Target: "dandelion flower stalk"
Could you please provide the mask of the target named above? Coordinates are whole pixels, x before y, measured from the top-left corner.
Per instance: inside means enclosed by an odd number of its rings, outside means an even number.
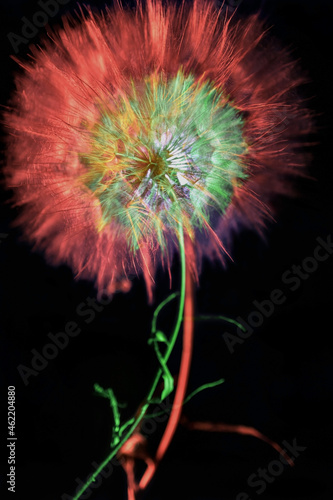
[[[176,323],[165,352],[162,358],[163,365],[165,366],[171,354],[177,339],[184,316],[184,306],[186,301],[186,310],[184,334],[184,344],[186,361],[182,363],[184,367],[180,374],[181,376],[178,385],[181,389],[180,393],[176,390],[177,402],[175,396],[175,404],[173,407],[177,415],[170,417],[171,426],[167,428],[165,434],[166,438],[162,440],[156,455],[156,465],[160,462],[168,446],[180,418],[180,411],[185,395],[188,377],[192,347],[193,325],[193,304],[191,290],[191,272],[186,263],[185,247],[182,227],[180,224],[179,228],[181,272],[181,283],[179,299],[179,305]],[[77,493],[73,500],[78,500],[95,480],[100,473],[104,468],[112,459],[133,434],[144,417],[153,400],[154,395],[157,387],[163,374],[163,369],[159,368],[145,401],[136,417],[131,424],[129,428],[106,458]],[[154,468],[148,477],[144,476],[140,485],[140,489],[144,489],[150,481],[154,471]]]

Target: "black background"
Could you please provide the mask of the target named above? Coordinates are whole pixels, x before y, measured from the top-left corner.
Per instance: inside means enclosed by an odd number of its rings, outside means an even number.
[[[268,224],[265,242],[252,231],[240,231],[233,241],[233,259],[226,267],[205,260],[195,301],[198,314],[219,314],[246,319],[254,309],[253,301],[268,299],[273,288],[281,289],[288,299],[242,344],[237,345],[231,354],[223,338],[223,332],[235,333],[233,326],[220,322],[196,323],[194,356],[189,386],[190,392],[203,383],[225,377],[225,384],[197,395],[183,409],[188,419],[249,425],[281,444],[285,440],[307,448],[296,459],[294,468],[287,467],[260,495],[247,483],[248,477],[278,458],[278,454],[266,444],[252,437],[191,431],[180,427],[144,499],[163,500],[171,497],[192,500],[232,500],[243,490],[253,499],[333,499],[333,409],[333,345],[332,341],[333,255],[293,292],[281,279],[283,273],[312,255],[319,236],[324,239],[333,234],[332,160],[331,149],[330,107],[332,83],[329,73],[331,61],[332,2],[299,0],[265,2],[244,0],[239,7],[239,15],[246,15],[260,8],[273,34],[291,49],[310,78],[310,84],[303,90],[317,116],[318,135],[310,171],[315,180],[300,182],[300,197],[292,200],[280,199],[277,222]],[[1,466],[0,486],[9,499],[60,500],[62,494],[74,495],[75,478],[85,479],[93,471],[92,462],[100,463],[108,454],[112,421],[107,400],[97,397],[92,389],[94,383],[113,388],[119,400],[127,403],[124,419],[132,414],[145,396],[156,369],[154,355],[147,343],[152,315],[156,305],[169,294],[168,276],[160,270],[157,279],[155,304],[148,306],[143,278],[134,279],[130,293],[115,295],[111,303],[88,324],[76,312],[77,306],[96,294],[90,282],[76,281],[67,266],[55,269],[20,239],[20,231],[11,226],[17,212],[6,204],[10,194],[2,193],[0,260],[1,266],[1,388],[1,447],[6,458],[6,398],[8,385],[16,385],[17,441],[16,494],[8,493],[5,483],[8,466],[5,460]],[[1,102],[4,106],[13,88],[13,77],[17,64],[9,57],[14,52],[7,37],[8,32],[21,33],[23,15],[30,19],[39,8],[36,1],[17,0],[6,3],[1,1]],[[77,321],[82,330],[55,359],[25,386],[17,370],[19,364],[30,366],[32,348],[40,352],[48,341],[47,334],[62,331],[67,321]],[[111,476],[89,497],[93,500],[126,499],[126,477],[121,467],[115,467]],[[73,0],[60,9],[59,15],[49,20],[52,27],[60,22],[61,16],[78,8]],[[161,317],[166,333],[177,308],[173,303]],[[171,371],[177,374],[180,350],[178,346],[170,364]],[[179,262],[173,264],[173,291],[178,288]],[[161,428],[149,436],[149,445],[154,451]],[[29,48],[22,43],[18,56],[25,57]],[[105,2],[89,2],[101,8]],[[35,42],[46,30],[41,28]]]

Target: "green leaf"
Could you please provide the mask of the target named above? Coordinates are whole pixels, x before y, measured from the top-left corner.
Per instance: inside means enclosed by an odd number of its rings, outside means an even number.
[[[166,344],[170,343],[169,342],[166,336],[163,332],[158,330],[156,333],[155,337],[158,342],[162,342]]]
[[[164,388],[161,395],[161,400],[163,400],[173,391],[174,387],[174,381],[172,376],[165,362],[162,366],[163,372],[162,376],[164,383]]]

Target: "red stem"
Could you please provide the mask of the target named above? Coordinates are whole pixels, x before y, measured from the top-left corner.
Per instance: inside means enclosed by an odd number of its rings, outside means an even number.
[[[163,458],[168,448],[173,437],[179,422],[186,393],[192,357],[193,345],[194,316],[193,295],[193,285],[191,271],[188,265],[186,265],[185,299],[184,310],[183,333],[183,345],[181,362],[177,385],[173,404],[168,422],[155,456],[155,467],[147,468],[139,484],[139,490],[145,489],[151,480],[158,465]]]
[[[282,449],[281,446],[254,428],[249,426],[228,424],[223,423],[203,422],[190,422],[187,418],[183,418],[181,423],[187,428],[193,430],[197,430],[215,432],[220,432],[235,433],[252,436],[261,440],[267,443],[272,447],[287,460],[290,466],[294,466],[294,462],[288,455],[285,450]]]

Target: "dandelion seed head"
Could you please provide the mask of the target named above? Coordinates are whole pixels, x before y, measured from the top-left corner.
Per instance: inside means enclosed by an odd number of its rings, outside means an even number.
[[[228,254],[224,242],[246,225],[262,233],[268,218],[274,214],[273,197],[292,193],[290,179],[303,174],[307,158],[301,147],[303,138],[312,128],[308,112],[294,89],[305,80],[288,54],[269,39],[258,16],[239,21],[214,7],[214,2],[209,0],[184,1],[180,6],[159,0],[138,1],[135,11],[126,10],[120,3],[101,14],[81,12],[79,20],[64,20],[63,28],[55,29],[39,47],[32,47],[31,59],[20,63],[23,69],[16,79],[16,89],[3,120],[9,131],[6,176],[6,186],[14,191],[13,204],[21,208],[17,223],[36,250],[43,251],[51,265],[68,264],[76,276],[93,281],[97,289],[109,292],[124,288],[123,283],[131,276],[143,273],[151,299],[156,268],[160,263],[170,269],[172,257],[179,249],[178,231],[181,226],[185,237],[191,239],[193,251],[188,257],[193,274],[198,277],[203,256],[222,259]]]

